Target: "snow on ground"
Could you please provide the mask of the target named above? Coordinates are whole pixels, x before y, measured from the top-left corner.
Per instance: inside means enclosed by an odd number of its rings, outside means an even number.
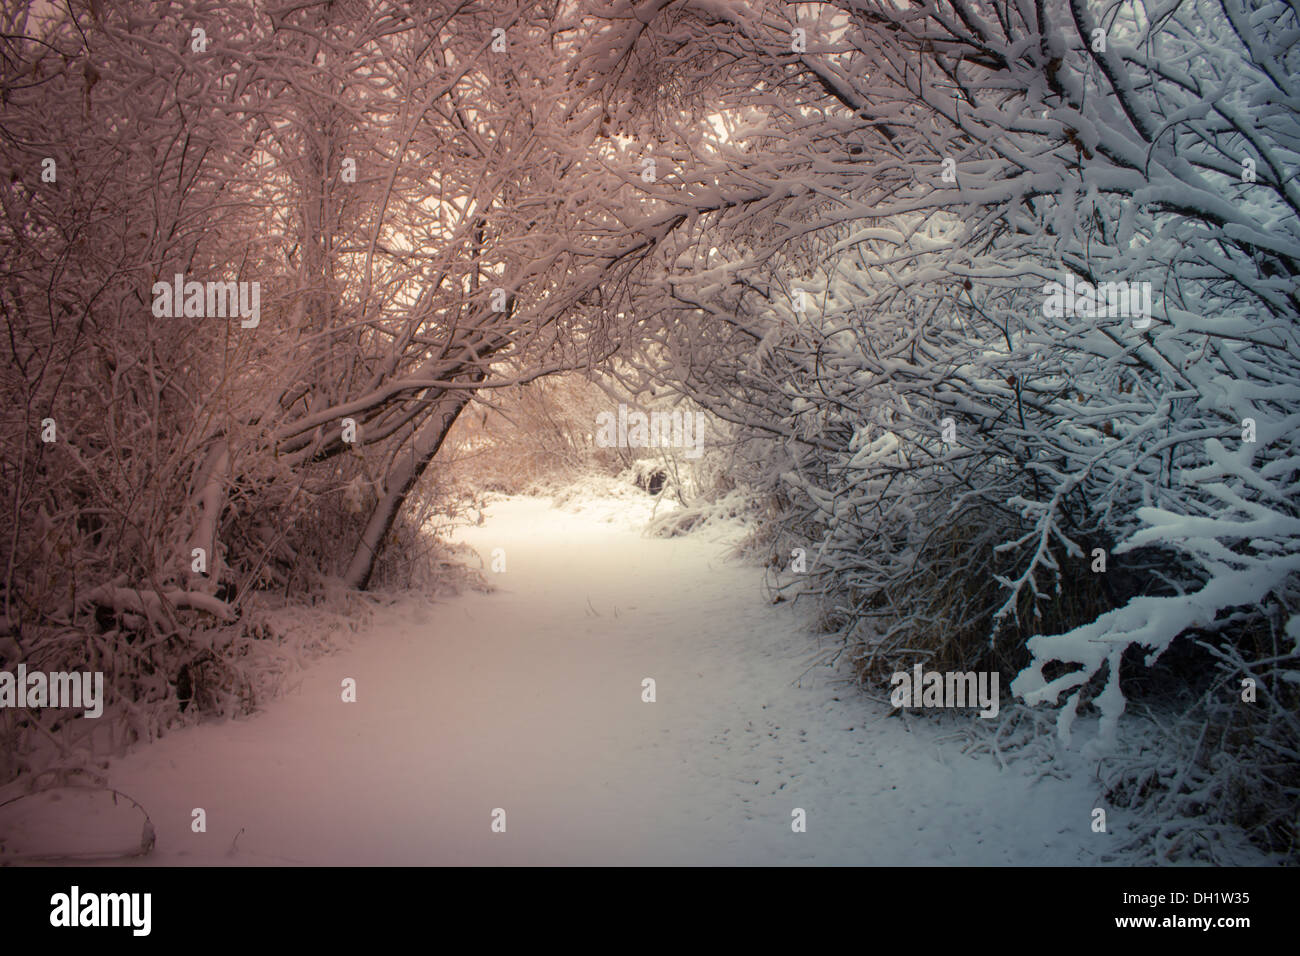
[[[817,668],[800,679],[819,650],[800,609],[767,603],[759,569],[723,559],[716,538],[653,539],[611,518],[619,509],[601,501],[560,511],[543,500],[523,498],[494,502],[483,525],[460,532],[490,566],[492,548],[505,548],[506,573],[491,575],[496,593],[469,593],[437,605],[409,599],[390,608],[352,646],[311,666],[297,690],[249,719],[206,724],[179,731],[112,764],[109,782],[147,807],[157,831],[155,864],[1066,864],[1093,861],[1110,837],[1091,833],[1092,790],[1085,774],[1034,781],[1031,767],[963,755],[932,720],[886,718],[887,709]],[[341,702],[341,681],[357,680],[357,703]],[[791,832],[792,809],[807,811],[807,833]],[[642,702],[642,678],[657,681],[657,703]],[[206,810],[207,833],[191,832],[192,809]],[[506,833],[490,829],[495,808],[506,810]]]

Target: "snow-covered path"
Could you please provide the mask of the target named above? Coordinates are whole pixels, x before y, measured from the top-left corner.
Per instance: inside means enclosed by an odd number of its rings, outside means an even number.
[[[436,606],[399,605],[346,650],[315,663],[295,691],[251,718],[182,730],[113,764],[109,781],[148,807],[159,837],[151,863],[496,864],[822,863],[827,864],[1054,864],[1088,862],[1100,848],[1089,828],[1090,790],[1082,780],[1031,779],[1015,767],[1002,773],[993,760],[965,756],[928,721],[885,719],[885,708],[822,676],[799,679],[817,649],[796,610],[764,600],[759,570],[720,559],[718,543],[698,538],[654,540],[598,515],[565,513],[532,498],[495,503],[484,526],[461,533],[488,560],[492,548],[505,548],[507,572],[492,576],[496,594],[469,593]],[[346,676],[357,680],[357,703],[342,703],[339,684]],[[207,833],[191,833],[191,810],[206,810]],[[807,811],[807,833],[791,832],[792,809]],[[657,681],[657,703],[642,702],[642,678]],[[506,833],[491,831],[493,809],[506,810]]]

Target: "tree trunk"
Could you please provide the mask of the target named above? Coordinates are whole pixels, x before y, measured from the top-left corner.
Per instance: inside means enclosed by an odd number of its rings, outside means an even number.
[[[408,461],[390,472],[385,481],[385,491],[374,508],[352,557],[344,579],[349,587],[364,590],[368,587],[378,557],[387,536],[410,491],[438,452],[455,421],[470,399],[469,393],[451,393],[440,399],[440,407],[430,416],[413,440]]]

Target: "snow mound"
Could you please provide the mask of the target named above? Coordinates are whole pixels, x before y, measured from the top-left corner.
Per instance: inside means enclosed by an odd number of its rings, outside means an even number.
[[[655,518],[679,510],[680,504],[664,495],[652,496],[638,488],[625,478],[589,474],[554,495],[552,502],[553,507],[564,512],[620,527],[640,530]]]
[[[754,530],[753,513],[754,507],[752,495],[737,489],[712,501],[702,500],[666,513],[662,512],[647,524],[647,534],[658,537],[677,537],[688,534],[703,535],[705,539],[728,545],[736,549],[751,538]]]

